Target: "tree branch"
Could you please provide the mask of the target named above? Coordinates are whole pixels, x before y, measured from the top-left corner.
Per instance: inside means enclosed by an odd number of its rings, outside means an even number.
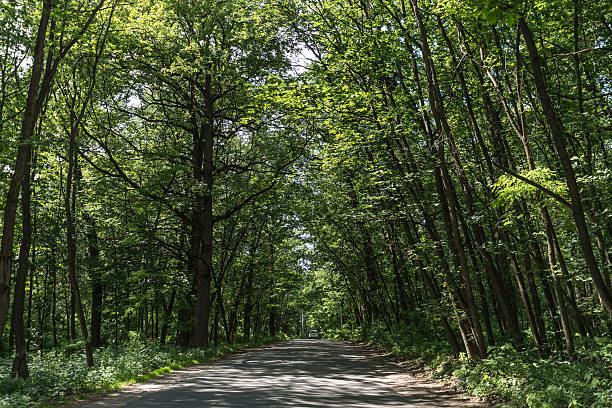
[[[511,170],[504,167],[500,164],[494,160],[493,164],[498,168],[504,172],[532,186],[536,188],[545,194],[549,196],[565,206],[571,210],[573,205],[561,196],[547,188]]]

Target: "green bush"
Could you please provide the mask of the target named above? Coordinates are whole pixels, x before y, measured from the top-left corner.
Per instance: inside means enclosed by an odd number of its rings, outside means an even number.
[[[389,333],[383,325],[375,324],[352,330],[347,327],[329,332],[329,337],[336,339],[363,341],[393,353],[404,359],[418,359],[433,368],[435,375],[440,377],[453,376],[458,379],[462,388],[472,394],[482,396],[493,396],[506,402],[500,406],[557,408],[564,407],[612,407],[612,340],[608,338],[576,339],[576,361],[572,363],[564,360],[559,356],[554,356],[544,359],[537,357],[534,350],[518,351],[508,343],[489,348],[489,357],[479,361],[467,360],[464,354],[458,359],[453,358],[451,351],[444,339],[421,336],[419,332],[405,327],[395,327],[393,333]]]
[[[262,339],[256,343],[228,345],[205,348],[183,348],[153,344],[147,344],[137,340],[118,348],[101,348],[95,351],[94,357],[96,364],[91,370],[87,368],[85,354],[73,352],[67,355],[66,348],[29,355],[30,378],[26,381],[10,378],[12,359],[0,359],[0,407],[39,407],[81,395],[117,388],[127,383],[147,380],[156,376],[184,366],[210,360],[236,350],[281,340],[280,337]]]
[[[509,402],[510,406],[529,407],[612,407],[612,343],[609,339],[597,338],[577,341],[582,347],[578,347],[576,363],[570,363],[557,357],[542,359],[529,352],[519,352],[509,345],[492,348],[488,358],[476,363],[464,362],[454,371],[454,375],[461,380],[466,389],[477,395],[494,394]]]

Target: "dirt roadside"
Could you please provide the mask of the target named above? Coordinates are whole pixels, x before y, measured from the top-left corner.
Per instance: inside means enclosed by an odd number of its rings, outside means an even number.
[[[418,388],[439,396],[441,401],[447,401],[451,402],[453,407],[468,407],[489,408],[497,406],[497,401],[486,401],[461,391],[456,381],[452,379],[443,379],[435,378],[432,370],[415,361],[400,361],[397,356],[371,345],[347,341],[342,342],[350,347],[367,354],[374,359],[379,359],[394,367],[393,372],[383,377],[385,382],[398,394],[407,396],[411,394],[415,388]]]

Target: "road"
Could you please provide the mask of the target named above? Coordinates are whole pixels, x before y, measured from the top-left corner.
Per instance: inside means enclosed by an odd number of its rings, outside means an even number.
[[[103,399],[84,407],[174,408],[227,407],[385,407],[440,407],[473,406],[444,391],[432,391],[419,382],[404,382],[401,387],[391,387],[390,379],[396,379],[401,375],[398,367],[359,348],[342,343],[322,340],[292,340],[257,349],[206,365],[193,367],[179,378],[164,385],[163,379],[156,387],[141,393],[138,397],[122,398],[120,393],[114,398]]]

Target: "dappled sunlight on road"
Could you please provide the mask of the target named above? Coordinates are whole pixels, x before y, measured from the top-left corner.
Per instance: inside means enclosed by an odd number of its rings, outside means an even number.
[[[417,388],[407,397],[396,393],[385,383],[384,377],[398,374],[398,369],[385,361],[370,358],[341,343],[318,340],[294,340],[223,360],[193,374],[189,379],[174,384],[160,391],[150,393],[128,404],[129,408],[178,407],[262,407],[285,406],[314,407],[328,406],[375,407],[451,407],[440,396]]]

